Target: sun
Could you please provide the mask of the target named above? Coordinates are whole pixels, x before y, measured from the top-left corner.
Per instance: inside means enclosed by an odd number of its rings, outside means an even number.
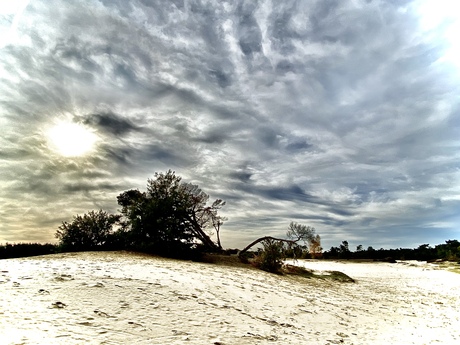
[[[47,135],[49,146],[55,151],[61,155],[67,157],[75,157],[82,156],[92,151],[94,148],[98,138],[94,132],[83,125],[71,122],[59,122],[48,130],[46,135]]]

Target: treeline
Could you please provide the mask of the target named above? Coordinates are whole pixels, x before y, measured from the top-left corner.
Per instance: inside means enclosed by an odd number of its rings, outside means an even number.
[[[350,250],[347,241],[343,241],[341,245],[337,247],[331,247],[331,249],[322,253],[311,253],[306,246],[300,246],[287,249],[285,253],[286,257],[304,258],[346,259],[395,260],[417,260],[421,261],[440,260],[460,261],[460,241],[456,240],[447,240],[445,244],[440,244],[432,247],[427,244],[423,244],[416,248],[385,249],[381,248],[377,250],[370,246],[365,250],[362,245],[358,246],[354,252]],[[71,248],[63,246],[59,244],[21,243],[11,244],[7,243],[0,246],[0,259],[26,257],[44,255],[70,251],[77,251],[81,248]],[[90,246],[88,250],[117,250],[124,249],[112,234],[108,243],[100,246]]]
[[[193,259],[198,258],[205,253],[225,253],[220,240],[220,228],[227,219],[219,214],[220,210],[226,203],[220,198],[208,204],[209,196],[196,185],[186,183],[170,169],[167,173],[155,173],[155,179],[148,179],[146,192],[142,192],[133,188],[118,195],[117,201],[121,209],[119,214],[111,214],[101,210],[74,216],[71,222],[63,222],[55,234],[59,244],[48,244],[28,243],[0,245],[0,259],[51,254],[61,252],[107,250],[129,250],[149,253],[171,257]],[[238,256],[242,260],[246,260],[250,249],[257,245],[264,247],[254,252],[256,262],[260,261],[262,269],[277,271],[285,257],[338,259],[411,260],[433,260],[437,259],[460,260],[460,241],[450,240],[434,247],[424,244],[415,249],[382,249],[376,250],[371,247],[364,249],[361,244],[352,252],[347,241],[343,241],[341,245],[323,252],[320,236],[316,234],[314,228],[293,222],[291,223],[284,239],[265,236],[257,239],[241,250]],[[214,234],[216,240],[211,239]]]
[[[59,252],[60,250],[58,246],[50,243],[46,244],[32,243],[23,243],[11,244],[7,243],[4,245],[0,245],[0,259],[14,258],[35,256],[42,255],[53,254]]]
[[[348,242],[344,241],[337,247],[332,247],[327,251],[323,252],[323,258],[328,259],[367,259],[388,261],[397,260],[417,260],[422,261],[441,260],[460,261],[460,242],[457,240],[447,240],[444,244],[440,244],[432,247],[428,244],[423,244],[413,249],[408,248],[390,249],[384,249],[382,248],[377,250],[370,246],[365,250],[362,245],[358,245],[355,251],[350,250]]]

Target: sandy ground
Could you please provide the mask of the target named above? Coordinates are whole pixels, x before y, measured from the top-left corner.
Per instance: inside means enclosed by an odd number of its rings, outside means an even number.
[[[0,260],[0,344],[215,344],[426,344],[460,344],[460,274],[437,269],[432,265],[407,262],[395,264],[379,263],[350,263],[327,261],[300,261],[296,263],[319,271],[339,270],[356,279],[357,283],[342,283],[318,279],[279,276],[251,269],[169,260],[129,254],[109,252],[60,254],[33,258]]]

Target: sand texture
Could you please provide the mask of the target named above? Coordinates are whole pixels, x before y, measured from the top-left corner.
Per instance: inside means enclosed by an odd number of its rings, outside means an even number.
[[[94,253],[96,252],[59,254],[32,258],[0,260],[0,344],[138,344],[212,344],[216,345],[271,344],[460,344],[460,274],[438,269],[433,265],[408,262],[394,264],[384,263],[348,263],[329,261],[299,261],[295,263],[319,271],[336,270],[341,271],[356,279],[356,283],[344,283],[328,280],[275,275],[252,269],[170,260],[120,252]]]

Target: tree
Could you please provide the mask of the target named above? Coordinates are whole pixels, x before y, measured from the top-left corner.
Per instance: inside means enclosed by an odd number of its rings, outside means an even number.
[[[286,235],[289,239],[294,241],[295,242],[302,241],[306,243],[311,242],[314,238],[315,233],[315,229],[313,227],[300,224],[295,222],[291,222],[288,228]]]
[[[216,231],[217,243],[218,247],[222,250],[223,250],[221,243],[220,236],[220,228],[222,224],[223,226],[224,221],[228,220],[227,219],[226,217],[218,216],[217,216],[212,219],[213,226]]]
[[[303,225],[295,222],[291,222],[288,228],[286,235],[287,239],[277,238],[270,236],[266,236],[259,238],[252,242],[242,250],[238,254],[239,258],[244,261],[244,255],[249,249],[253,247],[259,243],[271,243],[276,242],[286,244],[290,247],[297,246],[299,241],[310,244],[313,239],[315,239],[315,229],[312,227]]]
[[[56,253],[58,249],[56,245],[48,243],[44,244],[34,243],[21,243],[11,244],[7,243],[4,245],[0,245],[0,259],[14,258],[34,256],[52,254]]]
[[[121,212],[125,217],[130,239],[130,244],[135,247],[167,255],[175,255],[179,251],[186,251],[200,244],[210,251],[221,251],[220,238],[218,244],[214,243],[206,231],[209,227],[219,228],[223,224],[224,218],[218,215],[218,211],[226,204],[223,200],[217,199],[210,206],[206,205],[210,197],[196,185],[181,182],[181,178],[170,169],[167,173],[155,173],[155,179],[149,179],[147,185],[147,191],[143,193],[137,190],[131,190],[124,192],[117,197],[118,203],[122,208]]]
[[[331,258],[339,258],[340,248],[332,246],[329,250],[324,253],[324,257],[328,259]]]
[[[339,248],[340,248],[340,257],[343,258],[347,259],[350,258],[351,254],[351,252],[349,249],[349,245],[348,241],[342,241],[342,243]]]
[[[277,273],[281,269],[283,262],[285,258],[285,251],[284,242],[283,242],[269,238],[262,241],[263,249],[259,251],[258,255],[256,258],[255,263],[256,267],[268,272]]]
[[[88,250],[103,247],[113,232],[113,226],[118,223],[121,217],[120,215],[113,215],[101,210],[97,211],[92,211],[82,216],[78,215],[73,218],[72,222],[63,222],[61,226],[58,227],[55,237],[59,239],[59,244],[63,250]]]
[[[322,252],[321,241],[320,235],[316,234],[318,235],[314,236],[313,237],[310,241],[309,247],[309,251],[311,258],[316,259],[320,258],[322,256]]]
[[[437,245],[435,248],[437,257],[440,258],[450,260],[456,260],[460,259],[460,242],[457,240],[446,240],[444,244]]]

